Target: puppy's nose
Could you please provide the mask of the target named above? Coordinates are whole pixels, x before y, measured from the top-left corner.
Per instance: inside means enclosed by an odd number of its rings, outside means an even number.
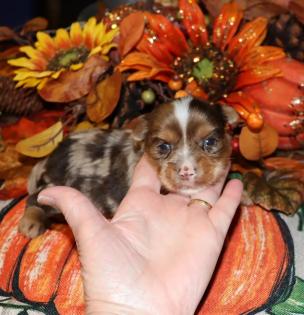
[[[191,165],[182,165],[181,168],[178,169],[178,174],[181,178],[182,179],[184,180],[188,180],[195,175],[195,170],[193,166]]]

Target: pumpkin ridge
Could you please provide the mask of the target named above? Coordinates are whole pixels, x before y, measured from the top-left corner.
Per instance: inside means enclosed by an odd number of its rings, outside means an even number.
[[[269,298],[264,305],[256,309],[252,312],[248,313],[248,315],[257,313],[264,310],[270,312],[271,308],[273,305],[285,300],[289,295],[292,290],[293,286],[295,282],[295,276],[294,257],[295,259],[294,250],[294,246],[292,237],[286,222],[282,219],[278,213],[273,213],[274,216],[281,232],[281,235],[286,246],[287,250],[285,253],[286,260],[284,259],[283,263],[277,277],[278,282],[275,283],[269,296]]]

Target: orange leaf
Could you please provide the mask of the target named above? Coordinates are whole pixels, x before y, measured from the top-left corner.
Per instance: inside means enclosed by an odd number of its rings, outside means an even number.
[[[271,169],[280,170],[284,169],[289,170],[303,170],[304,172],[304,161],[302,160],[293,159],[288,157],[272,157],[264,160],[264,164],[265,164],[267,168]]]
[[[47,101],[52,102],[69,102],[80,98],[87,94],[91,89],[98,79],[100,75],[104,73],[108,69],[109,65],[101,56],[94,55],[89,58],[81,69],[76,71],[71,70],[63,72],[58,79],[50,79],[45,85],[39,92],[40,96]]]
[[[246,159],[251,160],[258,160],[261,158],[269,155],[275,151],[278,145],[278,134],[276,130],[265,123],[260,132],[257,133],[253,132],[246,126],[242,128],[239,139],[240,152]]]
[[[20,33],[22,36],[26,34],[26,33],[33,32],[41,31],[46,29],[48,25],[48,20],[42,17],[36,17],[26,22],[22,29]]]
[[[22,165],[22,166],[10,169],[5,175],[5,180],[0,189],[0,198],[1,200],[5,200],[19,197],[27,193],[27,184],[28,178],[32,169],[33,165]]]
[[[138,43],[141,38],[142,37],[145,25],[144,15],[143,12],[137,12],[131,13],[131,14],[124,18],[120,24],[120,38],[119,49],[121,56],[125,55]]]
[[[111,114],[115,108],[120,97],[120,93],[122,82],[122,76],[119,71],[115,71],[113,74],[97,84],[95,90],[90,92],[87,98],[87,114],[90,120],[94,122],[101,122]]]
[[[13,168],[19,167],[23,164],[19,161],[19,155],[14,146],[13,145],[9,145],[8,147],[7,145],[3,152],[0,152],[0,177],[2,174],[2,180],[3,178],[3,173]]]
[[[43,111],[33,115],[30,119],[23,117],[16,123],[2,127],[1,131],[2,137],[6,144],[15,144],[19,141],[26,138],[43,131],[55,123],[63,113],[60,111]]]
[[[0,179],[5,182],[1,183],[0,192],[0,199],[9,199],[19,197],[27,192],[27,179],[29,175],[34,164],[32,160],[24,160],[23,163],[20,159],[19,160],[20,156],[13,145],[8,145],[4,151],[0,153]]]

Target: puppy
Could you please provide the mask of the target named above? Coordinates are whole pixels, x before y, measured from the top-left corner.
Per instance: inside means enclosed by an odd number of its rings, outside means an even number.
[[[227,122],[235,120],[235,114],[229,107],[211,104],[187,97],[158,107],[152,112],[142,117],[134,130],[100,130],[96,129],[72,134],[65,139],[50,156],[36,165],[31,173],[28,186],[29,196],[24,214],[19,225],[19,231],[31,238],[35,237],[44,231],[59,213],[56,209],[38,204],[37,197],[40,191],[47,187],[58,185],[71,186],[83,192],[107,218],[111,218],[129,188],[134,168],[145,151],[150,162],[155,168],[165,191],[188,195],[192,195],[207,187],[215,184],[224,174],[225,170],[229,163],[231,150],[230,138],[225,129]]]

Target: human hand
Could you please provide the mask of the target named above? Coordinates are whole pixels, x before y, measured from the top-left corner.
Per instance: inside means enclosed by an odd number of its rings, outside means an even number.
[[[106,220],[103,216],[84,195],[74,189],[66,187],[52,187],[41,192],[38,199],[40,203],[56,207],[62,211],[75,236],[81,262],[86,304],[88,314],[193,314],[211,278],[229,226],[240,200],[242,185],[239,180],[231,180],[226,186],[221,196],[219,197],[225,178],[219,184],[193,197],[208,201],[213,207],[210,211],[203,206],[195,204],[187,207],[191,198],[174,194],[160,195],[160,183],[156,173],[144,157],[136,167],[132,185],[111,221]]]

